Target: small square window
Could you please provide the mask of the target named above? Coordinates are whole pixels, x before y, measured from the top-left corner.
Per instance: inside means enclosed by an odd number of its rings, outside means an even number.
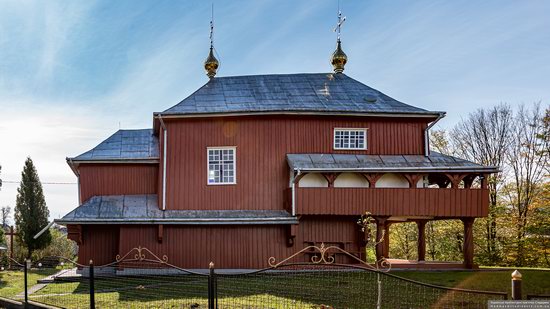
[[[211,185],[232,184],[236,184],[235,177],[235,157],[236,147],[221,147],[219,148],[208,148],[208,152],[207,156],[208,160],[208,184]]]
[[[366,133],[366,129],[334,129],[334,143],[333,148],[336,150],[363,150],[367,149]]]

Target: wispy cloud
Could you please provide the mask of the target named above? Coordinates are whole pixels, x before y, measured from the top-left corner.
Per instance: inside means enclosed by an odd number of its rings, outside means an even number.
[[[122,128],[150,127],[153,111],[161,111],[175,104],[207,81],[202,65],[208,51],[208,32],[211,4],[197,1],[173,2],[151,1],[33,1],[5,0],[0,2],[0,161],[3,179],[18,180],[25,156],[32,156],[44,181],[76,181],[64,158],[86,151],[117,130],[120,122]],[[400,100],[423,108],[448,111],[448,117],[441,125],[448,126],[473,109],[505,101],[512,103],[550,100],[550,42],[550,21],[545,14],[550,8],[549,2],[486,1],[482,3],[458,1],[403,1],[389,3],[378,1],[342,1],[344,15],[348,17],[343,30],[344,49],[348,56],[347,74]],[[336,21],[336,1],[249,1],[215,1],[215,43],[221,57],[220,75],[319,72],[330,70],[329,57],[334,48],[335,36],[331,31]],[[54,218],[75,207],[76,191],[72,186],[45,186],[47,200]],[[14,204],[16,185],[6,184],[0,193],[0,205]]]

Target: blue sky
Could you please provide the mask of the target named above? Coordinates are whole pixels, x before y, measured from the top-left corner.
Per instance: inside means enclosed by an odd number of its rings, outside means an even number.
[[[79,154],[94,146],[119,128],[151,127],[153,111],[161,111],[175,104],[207,81],[202,65],[208,51],[208,37],[211,1],[36,1],[0,0],[0,162],[3,180],[18,181],[26,155],[33,157],[43,182],[74,182],[75,178],[65,163],[65,157]],[[359,1],[341,0],[341,7],[347,19],[342,32],[343,48],[349,58],[345,73],[403,102],[424,108],[449,112],[439,127],[448,128],[475,109],[505,102],[516,105],[538,101],[550,103],[550,1]],[[235,1],[215,1],[215,45],[221,61],[219,76],[330,71],[329,57],[335,46],[336,0],[300,1],[239,0]],[[56,218],[76,207],[76,185],[44,185],[51,216]],[[5,183],[0,192],[0,206],[15,204],[16,184]]]

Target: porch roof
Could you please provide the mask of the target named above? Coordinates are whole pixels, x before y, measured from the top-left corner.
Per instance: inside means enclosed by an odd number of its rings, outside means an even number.
[[[156,194],[149,195],[132,195],[98,196],[93,197],[60,219],[53,220],[59,224],[174,224],[185,224],[189,225],[208,224],[297,224],[299,220],[283,210],[162,210],[158,208],[158,198]]]
[[[452,156],[445,155],[435,152],[431,152],[430,156],[418,155],[366,155],[344,154],[287,154],[287,160],[290,167],[295,171],[299,170],[305,172],[344,172],[348,171],[363,172],[467,172],[494,173],[499,171],[497,167],[491,166],[485,166]]]

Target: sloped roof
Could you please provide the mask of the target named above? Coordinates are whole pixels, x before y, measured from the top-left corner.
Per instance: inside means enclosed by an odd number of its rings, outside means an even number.
[[[498,167],[484,166],[466,160],[451,156],[445,155],[432,151],[429,156],[419,155],[364,155],[342,154],[287,154],[287,161],[290,167],[295,170],[308,171],[364,171],[375,172],[399,171],[447,172],[455,171],[474,172],[485,172],[489,173],[498,172]]]
[[[101,161],[124,160],[154,160],[159,159],[158,139],[153,133],[153,129],[140,129],[136,130],[119,130],[108,138],[92,149],[76,157],[69,159],[73,161]]]
[[[127,195],[105,196],[95,196],[73,210],[62,218],[53,220],[59,224],[174,224],[287,224],[294,224],[298,223],[297,219],[284,210],[163,210],[158,209],[158,197],[155,193],[148,195]]]
[[[178,115],[233,113],[290,112],[315,113],[350,113],[357,114],[368,113],[426,115],[438,115],[442,112],[429,111],[400,102],[344,74],[322,73],[313,74],[294,74],[217,77],[212,79],[194,93],[176,105],[158,114],[163,116]]]

